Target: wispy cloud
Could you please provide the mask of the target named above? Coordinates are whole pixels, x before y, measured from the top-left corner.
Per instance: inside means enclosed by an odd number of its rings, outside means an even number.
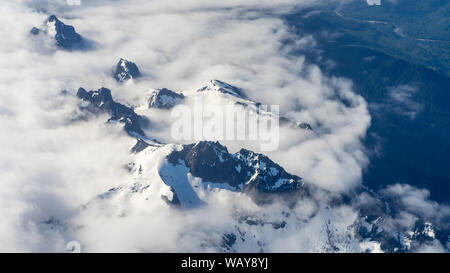
[[[419,92],[419,88],[414,86],[406,85],[401,85],[396,87],[391,87],[388,91],[389,106],[393,108],[390,109],[401,115],[409,117],[411,119],[415,119],[418,114],[423,111],[423,105],[415,101],[415,95]]]

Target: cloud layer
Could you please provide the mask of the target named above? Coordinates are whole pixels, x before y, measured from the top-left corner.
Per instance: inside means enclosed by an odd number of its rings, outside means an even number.
[[[243,88],[249,97],[266,104],[278,104],[286,115],[311,124],[316,130],[314,138],[292,137],[283,139],[280,150],[268,155],[289,171],[326,190],[337,194],[352,191],[360,185],[362,170],[367,162],[361,142],[370,123],[366,102],[354,93],[350,80],[325,77],[317,66],[304,63],[304,57],[290,55],[293,49],[312,47],[315,42],[309,37],[295,37],[276,15],[302,5],[311,5],[313,1],[237,1],[127,1],[90,1],[79,6],[68,6],[65,1],[45,0],[8,2],[0,7],[1,23],[0,36],[9,38],[0,43],[0,128],[4,132],[0,137],[0,167],[3,189],[0,193],[0,218],[0,251],[63,251],[68,240],[80,240],[88,251],[215,251],[223,233],[235,229],[229,222],[236,220],[236,213],[248,212],[257,215],[262,211],[246,197],[223,191],[216,192],[206,197],[211,205],[204,209],[187,213],[181,213],[168,207],[161,207],[160,200],[137,204],[123,199],[124,208],[95,204],[84,210],[80,209],[100,193],[130,180],[124,166],[134,159],[128,152],[135,141],[127,136],[118,125],[105,124],[106,117],[101,116],[87,121],[77,120],[77,101],[73,96],[61,94],[61,90],[68,90],[71,95],[81,86],[87,89],[110,88],[116,100],[128,105],[140,105],[147,99],[151,89],[164,87],[179,91],[201,88],[209,79],[219,79]],[[338,238],[346,238],[346,232],[357,217],[357,211],[347,205],[330,210],[310,201],[305,201],[293,209],[298,214],[291,221],[292,227],[309,216],[316,215],[306,224],[284,233],[280,230],[268,230],[262,233],[260,229],[249,227],[248,233],[273,239],[266,241],[265,251],[327,251],[330,244],[322,244],[326,236],[326,219],[333,222]],[[67,24],[73,25],[80,34],[96,43],[96,50],[71,52],[58,50],[50,40],[34,38],[28,34],[32,26],[39,26],[52,12]],[[145,78],[133,84],[120,85],[111,76],[111,69],[122,57],[137,63]],[[341,251],[360,251],[357,239],[353,239],[340,246]],[[257,240],[238,247],[239,251],[257,251]],[[284,208],[274,203],[269,217],[277,218]],[[404,202],[414,201],[415,191],[407,192]],[[149,118],[163,120],[164,114],[154,112]],[[211,232],[204,234],[201,228],[208,222]],[[228,143],[231,151],[245,144]],[[210,245],[202,250],[200,242],[210,241]],[[297,43],[285,44],[292,37]],[[330,200],[326,197],[317,197],[322,202]],[[399,192],[396,187],[385,192]],[[419,211],[428,208],[426,203]],[[120,217],[125,210],[127,217]]]

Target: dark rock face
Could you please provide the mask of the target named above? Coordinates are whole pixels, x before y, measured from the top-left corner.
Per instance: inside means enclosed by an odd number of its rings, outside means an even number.
[[[35,27],[33,27],[30,31],[30,33],[34,35],[38,35],[40,33],[40,29],[39,29]]]
[[[68,49],[72,49],[77,48],[82,46],[83,40],[81,36],[75,32],[74,26],[66,25],[59,20],[57,18],[55,15],[51,15],[47,20],[47,25],[50,26],[54,25],[55,31],[56,31],[55,38],[57,45],[63,48]]]
[[[142,151],[151,145],[144,141],[145,140],[139,139],[138,139],[135,145],[132,147],[131,152],[134,153],[138,153]]]
[[[296,124],[297,127],[303,129],[308,130],[312,130],[312,126],[310,124],[302,122],[300,122]]]
[[[109,89],[103,87],[98,90],[94,91],[86,91],[85,89],[81,88],[78,89],[77,96],[84,101],[89,102],[89,104],[83,108],[95,114],[100,113],[107,113],[111,116],[108,121],[117,121],[125,124],[124,127],[127,133],[134,137],[139,136],[146,136],[142,129],[141,125],[146,122],[145,118],[140,116],[135,113],[133,109],[122,104],[115,102],[112,97],[111,92]]]
[[[114,79],[119,82],[124,82],[129,80],[138,78],[142,76],[136,64],[130,61],[121,58],[117,64],[116,67],[115,71],[113,75]]]
[[[236,87],[224,82],[217,80],[211,80],[209,84],[197,90],[197,92],[216,91],[226,94],[229,94],[238,97],[244,98],[245,96],[241,88]]]
[[[149,100],[149,108],[170,109],[181,102],[185,98],[183,94],[174,92],[174,91],[164,88],[157,90],[153,92]]]
[[[98,108],[99,109],[105,109],[110,108],[109,105],[110,104],[114,102],[111,93],[112,92],[108,89],[103,87],[98,90],[94,91],[87,91],[83,88],[80,87],[78,90],[77,95],[80,99],[90,102],[89,106],[93,106],[91,107],[93,111]]]
[[[44,29],[40,29],[33,27],[30,32],[33,35],[37,35],[42,32],[53,37],[55,40],[58,47],[68,50],[83,49],[87,48],[87,43],[75,30],[74,26],[67,25],[60,21],[55,15],[50,15],[44,24]]]
[[[228,234],[224,234],[222,238],[222,244],[221,246],[228,251],[232,250],[233,245],[235,244],[236,240],[237,239],[236,234],[232,233],[226,233]]]
[[[266,156],[244,149],[234,154],[230,154],[225,147],[217,142],[202,141],[195,144],[185,145],[181,151],[174,151],[168,157],[169,162],[173,164],[185,164],[193,175],[200,178],[205,182],[222,183],[227,184],[240,191],[250,191],[255,190],[262,193],[289,192],[298,191],[302,189],[306,191],[306,187],[300,177],[288,174],[282,167],[275,163]]]

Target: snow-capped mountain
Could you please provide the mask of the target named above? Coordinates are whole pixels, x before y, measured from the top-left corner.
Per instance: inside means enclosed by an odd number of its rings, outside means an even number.
[[[328,219],[319,224],[319,231],[315,250],[329,252],[401,252],[416,251],[424,245],[440,243],[446,245],[449,235],[444,228],[436,225],[434,220],[418,216],[413,227],[393,229],[391,214],[406,209],[401,205],[379,193],[375,194],[361,189],[354,195],[345,198],[335,197],[324,203],[319,196],[331,194],[306,182],[301,177],[286,172],[284,168],[265,155],[243,148],[235,153],[229,153],[227,147],[218,142],[208,141],[200,141],[190,144],[162,143],[149,140],[144,131],[145,125],[151,117],[140,116],[131,108],[114,101],[110,90],[105,88],[89,92],[80,87],[77,96],[82,100],[81,109],[93,114],[106,113],[111,116],[109,120],[125,123],[125,129],[131,137],[136,138],[136,143],[130,150],[133,159],[126,167],[130,174],[129,180],[99,195],[88,204],[87,209],[99,203],[103,207],[109,207],[118,203],[132,203],[131,211],[135,207],[145,207],[149,202],[179,210],[189,210],[210,206],[217,194],[246,195],[258,206],[270,206],[279,202],[286,205],[281,214],[271,214],[267,215],[247,212],[237,208],[232,216],[234,223],[233,228],[221,231],[220,238],[209,246],[216,251],[234,252],[251,250],[268,251],[269,241],[264,237],[252,237],[256,234],[270,236],[279,232],[289,232],[323,219]],[[176,105],[185,103],[186,99],[197,94],[206,94],[233,104],[257,108],[258,103],[243,98],[243,90],[221,81],[213,80],[200,92],[178,93],[165,88],[156,90],[150,95],[148,107],[162,110],[166,110]],[[339,210],[341,206],[359,207],[359,213],[354,220],[343,225],[335,217],[333,210]],[[308,124],[281,117],[282,124],[307,130],[312,130]],[[299,204],[308,203],[306,211],[313,210],[300,217],[291,217],[297,213],[292,209]],[[373,201],[362,203],[357,202],[359,196],[369,195]],[[270,113],[259,109],[259,115],[270,115]]]
[[[94,91],[87,91],[83,88],[78,89],[77,95],[84,103],[80,104],[81,109],[95,114],[102,113],[107,113],[111,116],[108,121],[117,121],[124,124],[125,131],[132,136],[145,137],[145,134],[141,126],[147,122],[146,118],[136,114],[133,109],[122,104],[115,102],[112,97],[111,92],[109,89],[103,87]]]
[[[391,253],[398,253],[415,252],[419,250],[421,246],[429,244],[432,245],[440,242],[445,245],[448,243],[448,239],[450,235],[446,230],[434,224],[420,219],[416,220],[413,226],[409,229],[394,231],[385,228],[389,226],[389,216],[372,219],[366,215],[359,220],[356,225],[357,236],[363,240],[378,242],[380,251]]]
[[[380,251],[392,253],[395,252],[416,252],[427,245],[432,245],[441,244],[446,247],[450,242],[450,233],[448,230],[448,212],[442,212],[435,215],[422,215],[418,214],[412,215],[408,213],[409,209],[400,199],[399,196],[388,194],[382,190],[378,193],[363,191],[350,202],[358,208],[360,212],[360,218],[354,223],[356,235],[362,241],[378,242]],[[369,196],[370,201],[366,203],[356,204],[361,196]]]
[[[187,167],[192,175],[215,185],[219,184],[223,187],[237,191],[249,192],[254,190],[261,193],[278,193],[285,192],[302,191],[306,194],[307,190],[301,178],[287,173],[283,168],[264,155],[255,153],[246,149],[242,149],[234,154],[230,154],[226,147],[217,142],[200,141],[194,144],[184,145],[180,151],[175,151],[168,155],[168,162],[176,166],[179,165]]]
[[[199,141],[190,144],[164,143],[149,140],[145,129],[148,122],[159,122],[152,116],[145,116],[131,108],[115,101],[109,89],[103,87],[98,90],[90,91],[80,88],[76,94],[81,101],[79,105],[82,112],[93,114],[110,114],[109,120],[124,123],[125,131],[137,141],[130,149],[131,162],[125,167],[129,174],[124,182],[98,195],[85,205],[81,214],[98,209],[116,212],[112,217],[123,217],[136,211],[145,211],[148,206],[177,211],[193,211],[207,209],[224,197],[240,202],[247,197],[251,200],[253,209],[236,205],[229,216],[229,225],[213,227],[212,232],[209,228],[195,227],[195,232],[207,234],[199,239],[197,249],[224,252],[240,252],[271,251],[271,239],[288,234],[300,234],[311,227],[316,231],[312,241],[302,242],[308,245],[308,251],[323,252],[400,252],[417,251],[425,245],[446,244],[449,236],[447,229],[436,224],[437,220],[418,217],[413,228],[396,228],[391,213],[403,212],[405,207],[379,193],[375,194],[362,189],[348,196],[340,197],[307,182],[299,176],[289,173],[266,155],[243,148],[231,154],[225,145],[211,141]],[[142,108],[152,108],[156,111],[164,111],[178,104],[184,104],[192,96],[205,95],[219,101],[258,109],[259,115],[272,115],[258,107],[258,103],[243,97],[243,90],[223,82],[215,80],[200,91],[178,93],[165,88],[154,91],[148,99],[149,104]],[[281,123],[311,131],[310,125],[281,117]],[[63,226],[70,229],[75,223],[61,224],[63,220],[53,219],[42,224],[57,229]],[[341,213],[345,214],[348,207],[358,208],[358,212],[350,217],[338,218]],[[360,196],[370,196],[370,201],[361,202]]]
[[[240,98],[245,98],[245,96],[243,93],[242,89],[231,85],[222,81],[214,79],[215,80],[210,80],[208,84],[198,89],[197,92],[212,92],[210,91],[220,92],[225,94],[229,94]]]
[[[226,147],[217,142],[201,141],[192,144],[180,145],[171,144],[163,145],[157,141],[149,141],[144,129],[152,118],[137,114],[134,109],[114,101],[109,89],[103,87],[98,90],[90,91],[80,88],[77,93],[77,97],[81,100],[80,109],[84,112],[95,114],[106,113],[110,115],[109,122],[116,121],[124,124],[125,131],[131,136],[137,139],[135,146],[131,148],[131,152],[135,153],[137,160],[129,165],[137,167],[134,175],[141,177],[148,169],[157,168],[155,172],[159,178],[170,190],[172,197],[164,197],[171,202],[178,203],[186,207],[202,204],[205,202],[197,197],[192,187],[192,180],[201,181],[202,187],[224,189],[234,192],[242,192],[248,194],[257,202],[270,201],[270,197],[260,197],[269,194],[275,195],[291,193],[298,197],[308,195],[312,185],[306,185],[302,178],[288,173],[279,165],[266,156],[243,148],[234,154],[229,153]],[[205,91],[219,91],[210,95],[217,96],[227,95],[226,100],[233,104],[245,101],[245,105],[250,105],[256,108],[262,116],[271,114],[257,108],[257,103],[241,98],[242,94],[241,89],[221,81],[213,80],[208,88],[201,88]],[[163,88],[153,92],[149,99],[149,108],[169,109],[177,104],[184,102],[186,97],[182,94]],[[151,166],[144,162],[149,162],[146,157],[152,157]],[[165,162],[155,168],[155,161]],[[152,181],[155,177],[146,177],[147,181]],[[161,154],[161,150],[171,150]],[[155,154],[160,154],[157,160]],[[197,91],[189,95],[196,95]]]
[[[265,214],[237,206],[231,215],[232,221],[230,225],[219,228],[212,224],[206,227],[196,227],[196,231],[208,234],[198,244],[211,251],[226,252],[265,252],[271,250],[271,237],[300,232],[308,226],[314,226],[315,233],[308,251],[319,252],[402,252],[417,251],[422,245],[439,243],[447,244],[449,234],[444,229],[422,219],[418,219],[412,228],[404,230],[392,228],[393,221],[390,210],[405,210],[401,206],[390,203],[383,204],[384,198],[372,193],[363,191],[357,194],[365,195],[369,194],[377,200],[361,205],[359,214],[350,221],[339,219],[339,214],[345,211],[345,207],[350,205],[358,199],[357,195],[348,199],[338,199],[325,203],[317,199],[324,193],[319,189],[312,189],[298,177],[288,174],[278,165],[265,156],[244,149],[234,154],[230,154],[225,147],[216,142],[205,141],[187,145],[178,145],[174,144],[160,145],[147,144],[139,140],[136,146],[141,146],[141,150],[135,153],[135,160],[129,164],[130,181],[99,195],[85,207],[89,210],[90,206],[117,207],[120,216],[139,208],[144,208],[156,202],[160,206],[178,210],[194,210],[210,206],[223,194],[234,195],[237,199],[243,193],[250,196],[258,205],[265,207]],[[293,203],[287,202],[286,206],[271,208],[270,197],[279,196],[285,200],[284,192],[296,193]],[[288,184],[273,182],[288,179]],[[254,199],[255,195],[262,197],[263,201]],[[246,177],[238,174],[247,172]]]
[[[121,58],[117,64],[113,76],[116,81],[121,82],[125,82],[134,79],[136,79],[142,76],[137,65],[134,63],[125,59]]]
[[[170,109],[183,101],[185,97],[182,93],[178,93],[173,91],[166,88],[161,88],[163,89],[158,89],[153,92],[150,97],[148,105],[149,108]]]
[[[51,37],[55,40],[57,46],[63,49],[70,50],[79,49],[83,49],[87,47],[87,42],[81,35],[76,32],[74,27],[70,25],[66,25],[61,21],[54,15],[50,15],[44,23],[42,29],[37,28],[33,27],[30,33],[34,35],[39,35],[41,32]]]
[[[267,156],[243,149],[234,154],[230,154],[226,147],[217,142],[203,141],[188,145],[162,144],[151,144],[139,139],[131,151],[136,154],[136,159],[128,167],[134,175],[134,180],[140,181],[140,185],[150,185],[156,178],[170,189],[171,196],[166,199],[186,207],[197,206],[206,202],[199,197],[194,188],[198,187],[210,190],[219,189],[235,192],[242,192],[250,195],[256,201],[269,201],[260,199],[260,195],[274,194],[273,195],[290,193],[295,194],[297,198],[309,196],[311,186],[306,185],[300,177],[287,173],[282,167],[271,160]]]
[[[312,126],[308,123],[303,121],[297,121],[290,117],[283,115],[282,110],[284,109],[280,109],[280,113],[274,113],[261,103],[257,101],[252,100],[245,95],[245,91],[241,88],[220,80],[214,79],[209,81],[206,85],[196,90],[197,93],[205,95],[213,95],[213,97],[222,97],[225,103],[230,103],[244,108],[244,111],[249,111],[257,114],[262,117],[274,118],[278,118],[280,125],[295,129],[299,129],[311,131],[313,130]],[[190,96],[195,96],[195,94],[190,94]],[[172,93],[171,97],[175,97]]]

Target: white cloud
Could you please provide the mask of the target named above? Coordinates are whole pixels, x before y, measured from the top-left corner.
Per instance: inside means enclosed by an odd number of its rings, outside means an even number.
[[[67,241],[79,240],[88,251],[204,251],[199,242],[210,242],[205,251],[216,251],[222,233],[233,230],[234,213],[246,211],[258,215],[262,211],[245,196],[224,191],[217,192],[208,197],[210,206],[183,214],[162,204],[159,195],[145,203],[122,198],[123,208],[109,204],[94,204],[84,211],[80,208],[98,194],[129,181],[129,175],[123,167],[132,159],[128,152],[134,141],[118,126],[106,124],[104,116],[84,121],[71,121],[76,117],[77,99],[59,94],[64,88],[73,94],[80,85],[86,89],[111,88],[115,99],[126,104],[134,104],[146,99],[150,88],[166,87],[178,91],[197,89],[210,79],[218,78],[244,88],[250,97],[263,103],[280,105],[285,113],[298,120],[310,123],[316,130],[315,138],[284,139],[281,149],[268,155],[289,171],[305,178],[308,182],[333,192],[347,192],[360,185],[362,169],[367,162],[361,142],[370,123],[370,118],[365,101],[353,93],[350,81],[324,76],[316,66],[304,64],[304,57],[290,55],[289,50],[296,46],[305,47],[312,45],[311,37],[295,37],[299,42],[288,47],[282,42],[293,35],[280,19],[267,12],[283,12],[300,4],[295,0],[271,1],[197,1],[85,1],[79,6],[67,5],[65,1],[8,1],[0,7],[1,23],[0,36],[7,37],[0,45],[0,128],[4,133],[0,137],[0,168],[3,182],[0,194],[0,239],[1,251],[62,251]],[[272,238],[264,248],[268,251],[328,251],[330,246],[326,234],[330,224],[337,229],[335,238],[341,238],[341,251],[359,251],[356,238],[345,239],[349,227],[357,217],[354,209],[344,206],[329,210],[312,201],[303,201],[293,210],[296,215],[287,220],[289,226],[296,227],[301,219],[313,216],[310,223],[286,230],[248,226],[247,233]],[[50,13],[55,13],[61,20],[76,27],[77,32],[98,44],[98,50],[70,52],[58,50],[47,40],[35,40],[28,34],[32,26],[39,26]],[[111,69],[121,56],[136,62],[144,76],[142,81],[128,85],[118,85],[111,76]],[[273,204],[268,215],[270,221],[282,219],[280,204]],[[242,251],[258,250],[258,239],[237,246]],[[63,219],[56,231],[41,223],[53,219]],[[163,119],[164,115],[156,113],[150,119]],[[209,233],[201,233],[198,228],[208,226]],[[232,152],[238,144],[228,143]],[[415,193],[404,202],[414,201]],[[307,6],[315,1],[301,1]]]
[[[414,100],[415,96],[419,90],[417,87],[408,85],[401,85],[399,86],[390,88],[388,93],[389,99],[393,102],[389,103],[392,105],[394,111],[401,115],[407,116],[411,118],[411,119],[415,119],[418,114],[422,111],[424,106]]]
[[[449,225],[446,222],[450,216],[450,207],[445,205],[439,204],[437,202],[430,200],[430,192],[425,189],[419,189],[409,185],[405,184],[394,184],[381,191],[383,195],[393,199],[395,203],[397,203],[402,207],[404,211],[414,214],[423,218],[427,220],[432,220],[435,222],[439,222],[447,226]]]

